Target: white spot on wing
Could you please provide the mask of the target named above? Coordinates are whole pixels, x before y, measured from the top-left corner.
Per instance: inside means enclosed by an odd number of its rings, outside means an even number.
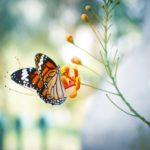
[[[40,59],[39,66],[41,66],[43,64],[44,56],[43,54]]]
[[[27,69],[24,69],[23,71],[22,69],[21,80],[25,80],[29,74],[28,75]]]
[[[46,55],[42,55],[40,59],[39,65],[38,63],[39,69],[38,69],[41,73],[42,68],[41,67],[45,59],[44,56]]]

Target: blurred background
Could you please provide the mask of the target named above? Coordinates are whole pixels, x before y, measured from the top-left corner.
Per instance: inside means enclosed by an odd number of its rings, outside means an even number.
[[[30,92],[11,81],[10,74],[20,68],[16,58],[17,58],[23,67],[35,67],[34,58],[35,54],[39,52],[46,54],[55,61],[58,65],[71,64],[70,60],[72,56],[77,56],[81,58],[82,62],[99,73],[103,75],[103,68],[94,60],[80,50],[65,41],[65,37],[68,33],[73,35],[76,43],[81,47],[96,56],[98,52],[98,46],[93,33],[87,25],[80,20],[80,14],[84,12],[84,6],[89,3],[97,14],[101,14],[101,10],[99,6],[100,1],[96,0],[6,0],[0,0],[0,89],[0,150],[26,150],[30,149],[39,150],[79,150],[83,149],[87,150],[122,149],[131,149],[146,150],[150,149],[149,138],[150,140],[150,132],[146,125],[137,120],[126,115],[119,111],[106,99],[104,94],[87,87],[82,86],[78,94],[77,98],[72,100],[68,98],[65,103],[60,106],[53,106],[46,104],[39,98],[35,96],[29,96],[12,91],[5,87],[6,86],[12,89],[26,93]],[[149,41],[150,35],[149,30],[150,20],[149,13],[150,1],[146,0],[123,0],[119,6],[115,11],[112,21],[112,38],[110,46],[112,50],[118,49],[122,59],[119,72],[120,77],[119,80],[120,86],[127,97],[132,100],[133,99],[132,103],[136,109],[150,120],[150,101],[150,63]],[[82,81],[98,87],[110,88],[105,83],[104,79],[99,77],[83,67],[79,67]],[[93,18],[91,18],[93,23],[100,27],[98,22]],[[120,121],[125,125],[121,125]],[[115,138],[111,135],[116,135]]]

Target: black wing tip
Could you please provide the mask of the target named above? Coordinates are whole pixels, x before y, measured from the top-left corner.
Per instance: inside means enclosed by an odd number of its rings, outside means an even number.
[[[16,73],[12,73],[10,76],[11,79],[14,80],[15,74]]]
[[[38,66],[38,64],[42,56],[43,56],[43,60],[44,62],[49,61],[53,63],[53,65],[57,67],[56,63],[52,60],[54,59],[51,59],[48,55],[41,53],[37,53],[35,56],[35,63],[37,68]]]
[[[35,59],[37,59],[41,58],[42,55],[48,57],[46,54],[41,53],[37,53],[35,56]]]
[[[42,56],[44,57],[48,57],[48,56],[42,53],[37,53],[35,56],[35,64],[38,69],[38,64]]]
[[[37,57],[38,57],[45,54],[42,53],[38,53],[34,56]]]
[[[11,80],[15,81],[16,82],[19,75],[20,77],[20,70],[18,70],[14,72],[10,75]]]
[[[37,53],[35,56],[35,60],[41,59],[39,58],[44,54],[40,53]]]

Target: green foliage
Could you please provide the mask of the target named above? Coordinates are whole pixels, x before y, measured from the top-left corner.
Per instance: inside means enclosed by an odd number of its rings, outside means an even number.
[[[11,32],[16,28],[16,24],[18,20],[18,18],[12,14],[11,9],[11,4],[12,6],[14,2],[15,4],[15,0],[14,1],[6,0],[1,0],[0,3],[0,19],[1,17],[0,22],[1,20],[0,27],[0,47],[1,47],[9,40]]]

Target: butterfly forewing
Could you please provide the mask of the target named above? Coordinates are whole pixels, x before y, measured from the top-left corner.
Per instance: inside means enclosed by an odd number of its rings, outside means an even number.
[[[53,76],[53,74],[55,74],[57,67],[57,66],[54,61],[47,56],[43,54],[39,53],[37,55],[36,53],[35,59],[35,63],[38,70],[40,77],[41,75],[42,80],[46,80],[46,77],[49,76]]]

